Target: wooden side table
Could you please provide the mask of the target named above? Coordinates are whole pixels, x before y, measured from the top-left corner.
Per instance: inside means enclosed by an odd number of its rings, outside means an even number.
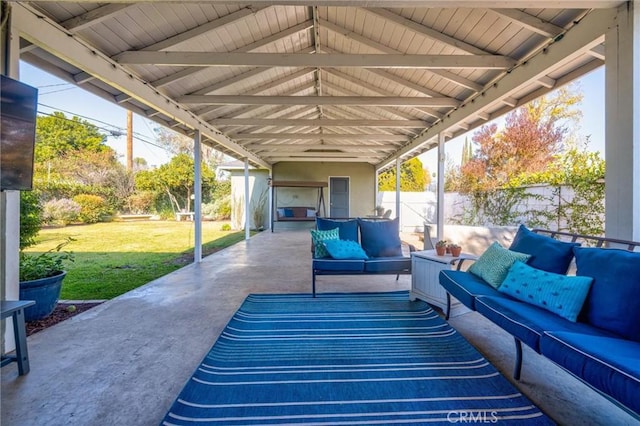
[[[447,308],[447,295],[445,290],[439,283],[439,275],[440,271],[451,268],[457,265],[459,267],[462,261],[467,260],[474,260],[478,258],[473,255],[462,253],[460,256],[454,257],[449,254],[442,256],[438,256],[435,250],[425,250],[411,253],[412,263],[412,282],[410,294],[410,300],[420,299],[445,311]],[[450,314],[455,316],[469,311],[466,307],[452,297],[451,304]]]
[[[24,309],[30,306],[35,305],[35,301],[27,300],[20,300],[18,301],[1,301],[1,319],[7,319],[10,315],[13,319],[13,326],[16,348],[15,355],[2,355],[0,366],[5,366],[15,361],[18,365],[18,371],[19,375],[26,375],[30,370],[27,347]]]

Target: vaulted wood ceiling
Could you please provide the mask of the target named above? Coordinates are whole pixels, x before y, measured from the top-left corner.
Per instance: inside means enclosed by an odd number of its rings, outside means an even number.
[[[279,161],[323,161],[368,162],[383,170],[397,158],[410,158],[433,147],[440,131],[450,138],[482,124],[604,64],[603,34],[613,17],[612,8],[623,2],[527,1],[494,2],[478,1],[262,1],[244,2],[228,1],[207,1],[112,3],[78,2],[13,2],[14,21],[21,34],[21,59],[177,131],[190,135],[198,128],[207,143],[237,158],[248,158],[254,165],[267,168]]]

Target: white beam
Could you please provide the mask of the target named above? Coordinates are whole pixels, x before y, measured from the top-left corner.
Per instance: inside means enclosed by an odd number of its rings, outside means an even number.
[[[514,9],[490,9],[495,13],[508,20],[529,30],[548,38],[553,38],[563,32],[564,28],[558,26],[543,20],[520,10]]]
[[[605,61],[605,49],[604,45],[597,45],[599,46],[594,46],[588,53],[592,56],[603,61]]]
[[[244,160],[244,198],[245,204],[244,208],[245,224],[245,240],[250,240],[250,198],[249,175],[249,162],[246,157]]]
[[[70,31],[77,32],[101,22],[112,17],[123,10],[135,5],[124,3],[108,3],[77,16],[63,21],[60,25]]]
[[[194,139],[194,165],[195,169],[194,178],[194,224],[195,228],[194,249],[194,262],[199,264],[202,260],[202,186],[201,153],[201,135],[199,130],[195,130]]]
[[[296,159],[301,158],[315,158],[319,157],[330,158],[343,158],[347,157],[354,158],[366,158],[367,160],[375,157],[380,158],[384,157],[384,153],[379,153],[377,156],[375,153],[367,152],[312,152],[288,151],[278,151],[274,152],[263,152],[262,156],[268,159],[274,157],[291,157]]]
[[[539,77],[538,82],[544,87],[549,88],[549,89],[554,87],[556,84],[556,80],[551,78],[547,76],[544,76],[540,78]]]
[[[116,61],[121,64],[137,65],[142,64],[153,64],[159,66],[240,66],[263,67],[330,67],[383,68],[470,69],[507,69],[515,65],[515,60],[499,55],[412,55],[348,54],[323,54],[313,55],[294,53],[239,53],[181,52],[173,51],[165,52],[127,51],[115,56]]]
[[[197,117],[188,111],[184,106],[157,92],[155,88],[150,87],[114,61],[98,52],[90,45],[76,37],[70,36],[40,14],[32,10],[30,6],[23,3],[13,3],[13,17],[16,22],[16,27],[20,32],[21,37],[63,59],[84,71],[97,77],[142,103],[194,129],[200,129],[202,134],[242,157],[249,157],[252,162],[270,170],[270,165],[246,150],[220,133],[217,129],[203,122]]]
[[[401,166],[402,162],[400,158],[396,158],[396,175],[395,198],[395,217],[400,219],[400,206],[401,198],[400,200],[401,192]]]
[[[438,241],[444,240],[444,198],[445,166],[446,157],[445,148],[445,136],[442,132],[438,134],[438,149],[437,153],[438,157],[437,174],[437,238]]]
[[[251,144],[245,145],[250,149],[262,152],[278,152],[283,150],[287,150],[291,152],[301,152],[309,150],[343,150],[351,152],[383,151],[391,151],[395,149],[397,145],[374,145],[370,144],[366,145],[358,145],[354,144],[350,145],[322,144],[315,143],[313,144],[282,144],[278,145],[268,144]]]
[[[384,19],[395,23],[418,34],[433,40],[440,42],[457,49],[475,55],[487,55],[488,52],[470,44],[423,25],[399,15],[389,10],[383,9],[366,9],[367,14],[368,13],[374,14]]]
[[[262,139],[285,140],[317,140],[321,139],[328,140],[352,140],[375,141],[386,141],[407,142],[408,138],[403,135],[366,134],[348,134],[308,133],[235,133],[228,136],[237,140]]]
[[[270,157],[269,160],[272,164],[279,162],[289,162],[293,161],[298,162],[311,162],[315,163],[322,162],[345,163],[359,163],[366,162],[371,164],[375,164],[379,162],[380,157],[345,157],[345,156],[333,158],[334,157],[326,157],[320,154],[316,157]]]
[[[306,126],[347,127],[404,128],[427,127],[429,123],[419,120],[379,120],[373,119],[369,120],[361,119],[269,119],[252,119],[222,118],[209,121],[213,126],[282,126],[286,127],[293,126]]]
[[[613,22],[616,10],[604,9],[592,11],[576,25],[569,30],[561,40],[550,45],[538,54],[528,59],[527,62],[517,67],[483,92],[482,96],[474,97],[444,119],[432,126],[400,150],[396,154],[377,165],[378,169],[386,167],[398,156],[406,155],[418,149],[425,143],[437,137],[438,133],[449,130],[472,115],[482,112],[487,108],[515,94],[523,87],[550,73],[550,69],[561,68],[594,47],[602,43],[604,33]]]
[[[246,7],[222,17],[175,35],[164,40],[145,47],[141,51],[160,51],[172,47],[209,32],[223,28],[228,25],[233,24],[249,16],[254,15],[265,7],[258,7],[254,9]]]
[[[460,101],[450,98],[408,97],[364,96],[270,96],[224,95],[185,95],[178,97],[178,102],[188,104],[225,105],[347,105],[370,106],[431,107],[457,107]]]
[[[455,7],[466,8],[564,8],[584,9],[586,0],[502,0],[498,1],[492,0],[279,0],[277,4],[305,6],[337,6],[341,7],[352,6],[356,7],[415,8],[451,8]],[[621,0],[588,0],[589,8],[602,9],[613,8],[622,4]],[[181,3],[215,3],[239,5],[246,5],[248,0],[182,0]],[[138,0],[137,3],[175,3],[176,0]],[[251,4],[264,5],[273,5],[275,0],[252,0]],[[77,4],[78,0],[59,0],[60,3],[69,2]],[[129,2],[131,0],[112,0],[113,3]]]

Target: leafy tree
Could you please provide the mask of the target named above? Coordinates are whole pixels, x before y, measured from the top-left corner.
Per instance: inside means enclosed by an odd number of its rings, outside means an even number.
[[[162,146],[175,155],[180,154],[186,154],[194,158],[194,139],[187,136],[173,131],[163,127],[155,129],[158,144]],[[201,148],[202,160],[211,167],[214,168],[221,163],[224,157],[223,153],[215,150],[207,145],[201,144]]]
[[[94,152],[101,152],[109,149],[106,145],[106,136],[100,133],[99,129],[94,125],[87,121],[75,116],[71,118],[67,118],[64,113],[56,111],[50,116],[41,116],[37,118],[35,153],[35,160],[40,162],[54,159],[74,151],[83,150]]]
[[[194,161],[188,154],[179,154],[172,158],[170,162],[161,166],[157,169],[138,172],[135,177],[136,185],[137,189],[146,190],[150,190],[166,194],[170,201],[173,209],[177,211],[184,209],[191,212],[191,196],[194,191]],[[202,179],[203,193],[208,192],[209,188],[215,183],[215,176],[213,170],[205,164],[202,164]]]
[[[415,157],[401,164],[400,170],[401,174],[400,187],[401,191],[412,192],[423,192],[430,182],[430,177],[428,172],[419,158]],[[394,169],[381,173],[378,178],[378,186],[380,191],[396,191],[396,170]]]
[[[496,124],[485,125],[473,135],[472,140],[478,147],[471,159],[461,166],[461,177],[460,188],[461,192],[469,193],[493,190],[504,186],[510,179],[521,174],[530,174],[544,170],[554,160],[554,155],[560,152],[570,128],[570,122],[580,117],[580,111],[574,108],[582,99],[582,95],[566,88],[554,92],[553,96],[539,98],[507,115],[504,129],[499,131]]]

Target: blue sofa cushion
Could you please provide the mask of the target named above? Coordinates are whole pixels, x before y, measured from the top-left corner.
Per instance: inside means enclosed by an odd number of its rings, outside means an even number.
[[[640,413],[640,343],[624,339],[567,332],[547,332],[542,338],[540,344],[542,354],[583,379],[599,390],[609,395],[636,413]]]
[[[406,272],[411,271],[411,259],[407,257],[382,257],[378,258],[370,259],[365,262],[365,272],[376,273],[383,273]]]
[[[284,217],[286,217],[290,218],[294,217],[294,214],[293,209],[287,208],[285,208],[284,211]]]
[[[528,229],[523,225],[520,226],[509,249],[514,251],[531,255],[531,257],[526,263],[537,269],[565,275],[573,258],[573,247],[581,245],[579,243],[563,242],[544,235],[536,234]]]
[[[580,319],[631,340],[640,341],[640,254],[617,249],[586,248],[576,247],[574,250],[576,257],[577,275],[594,277],[594,281],[583,310]]]
[[[324,243],[325,247],[329,254],[334,259],[368,259],[368,257],[364,251],[356,241],[344,240],[339,239],[337,240],[325,240]]]
[[[470,309],[476,310],[475,303],[475,298],[479,296],[500,296],[499,292],[479,277],[470,273],[464,271],[448,270],[442,270],[439,275],[439,281],[446,291],[459,301]]]
[[[545,331],[569,331],[587,334],[616,337],[613,334],[584,323],[576,322],[571,322],[559,316],[553,314],[543,309],[527,303],[512,299],[505,295],[497,297],[491,296],[482,296],[477,298],[475,304],[477,311],[515,337],[536,351],[540,352],[539,345],[540,339]]]
[[[339,235],[338,228],[328,230],[311,230],[312,242],[314,246],[314,256],[317,258],[322,258],[329,257],[329,254],[325,247],[323,243],[328,240],[339,240]]]
[[[375,221],[365,220],[358,218],[358,223],[360,228],[361,240],[361,245],[369,257],[383,257],[402,256],[402,245],[399,235],[399,219]]]
[[[591,277],[561,275],[534,268],[517,260],[511,267],[505,279],[498,290],[516,299],[535,305],[574,322],[576,321],[585,301],[593,280]]]
[[[319,230],[329,230],[337,228],[339,229],[339,239],[359,242],[358,233],[358,223],[356,219],[332,219],[316,217],[316,228]]]
[[[467,271],[483,279],[494,288],[498,288],[502,283],[507,274],[509,269],[515,261],[519,260],[525,263],[530,257],[530,255],[516,252],[508,250],[502,247],[498,242],[494,242],[471,266]]]
[[[316,271],[338,272],[355,273],[360,272],[364,272],[364,260],[348,260],[326,259],[314,259],[312,265],[313,269]]]

